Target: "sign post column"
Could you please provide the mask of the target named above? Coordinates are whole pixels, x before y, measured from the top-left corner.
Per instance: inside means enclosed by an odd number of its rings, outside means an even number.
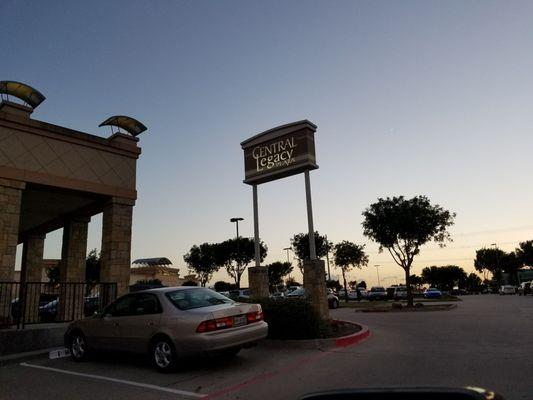
[[[316,257],[316,251],[314,229],[313,222],[312,201],[311,196],[310,177],[309,170],[304,171],[305,179],[306,201],[307,205],[308,227],[308,231],[310,254],[310,259],[315,261]]]
[[[253,184],[253,202],[254,224],[254,234],[255,256],[255,266],[258,267],[260,266],[260,251],[259,232],[258,209],[258,203],[257,184]]]

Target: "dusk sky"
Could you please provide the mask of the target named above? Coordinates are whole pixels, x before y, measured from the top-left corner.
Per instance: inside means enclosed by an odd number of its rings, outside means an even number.
[[[454,241],[444,249],[428,244],[415,261],[414,274],[426,266],[456,264],[471,272],[476,249],[496,243],[504,250],[513,250],[519,242],[533,238],[533,187],[531,183],[533,138],[533,2],[529,1],[151,1],[0,1],[0,80],[24,81],[41,91],[48,99],[33,113],[34,118],[105,137],[110,131],[97,125],[112,114],[124,114],[137,118],[149,128],[139,137],[142,153],[138,163],[138,198],[134,211],[132,258],[167,256],[186,275],[183,256],[193,244],[221,241],[236,235],[230,217],[243,217],[240,234],[253,237],[252,188],[245,184],[241,140],[283,123],[307,119],[319,126],[316,135],[317,170],[311,172],[315,228],[334,242],[346,240],[365,245],[370,258],[369,267],[350,273],[350,277],[377,284],[375,264],[379,264],[382,284],[389,285],[404,272],[361,233],[362,211],[379,197],[426,194],[432,201],[458,214],[451,232]],[[303,174],[259,186],[260,235],[269,248],[267,262],[287,259],[284,250],[293,234],[307,230]],[[59,258],[61,230],[47,235],[45,258]],[[101,215],[92,218],[88,250],[101,247]],[[230,280],[223,270],[214,279]],[[302,280],[296,267],[294,277]]]

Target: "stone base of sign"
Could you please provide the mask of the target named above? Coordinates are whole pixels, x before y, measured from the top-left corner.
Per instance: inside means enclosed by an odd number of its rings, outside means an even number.
[[[268,268],[260,266],[258,267],[252,267],[248,268],[249,285],[250,293],[252,298],[265,298],[269,297],[269,289],[268,272]]]
[[[306,295],[317,312],[323,319],[329,319],[329,311],[326,293],[325,270],[325,264],[323,260],[308,260],[304,262],[304,287]]]

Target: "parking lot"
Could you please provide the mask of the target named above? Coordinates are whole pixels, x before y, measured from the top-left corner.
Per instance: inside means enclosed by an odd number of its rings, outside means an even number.
[[[349,387],[396,386],[416,385],[427,386],[481,386],[499,391],[508,399],[529,399],[532,391],[533,351],[533,297],[484,295],[480,296],[464,296],[457,309],[441,312],[395,313],[357,313],[352,309],[339,309],[332,312],[332,317],[363,323],[373,332],[370,338],[354,346],[323,351],[317,350],[273,349],[262,346],[242,351],[235,359],[198,359],[183,366],[180,371],[170,374],[158,374],[145,360],[129,356],[106,355],[86,363],[76,363],[67,358],[53,360],[41,359],[6,366],[0,369],[1,399],[26,399],[38,397],[42,399],[88,399],[101,398],[156,399],[233,398],[260,399],[270,397],[280,399],[295,399],[306,393],[319,390]]]

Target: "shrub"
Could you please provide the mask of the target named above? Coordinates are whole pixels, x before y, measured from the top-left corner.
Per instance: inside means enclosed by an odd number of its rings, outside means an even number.
[[[328,331],[328,326],[327,322],[321,319],[308,301],[295,299],[277,300],[264,299],[259,301],[262,306],[265,320],[269,326],[269,338],[274,339],[288,340],[295,339],[308,339],[321,338],[325,337]]]

